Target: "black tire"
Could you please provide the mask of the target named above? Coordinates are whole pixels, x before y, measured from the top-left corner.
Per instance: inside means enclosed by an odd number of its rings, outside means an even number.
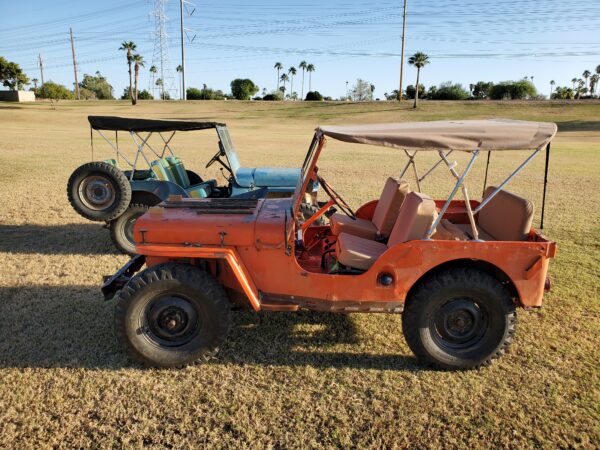
[[[133,359],[148,367],[181,367],[193,363],[206,361],[216,354],[228,335],[230,324],[230,305],[224,290],[210,274],[190,265],[174,263],[167,263],[147,269],[131,279],[120,292],[115,307],[115,328],[118,341],[122,344]]]
[[[405,305],[402,323],[406,341],[418,359],[427,364],[443,369],[453,370],[478,368],[489,364],[504,353],[511,344],[516,328],[516,316],[515,305],[507,289],[494,277],[488,273],[474,268],[453,268],[433,275],[418,286]]]
[[[85,218],[95,221],[110,221],[121,215],[127,208],[131,200],[131,186],[123,172],[115,166],[102,162],[91,162],[78,167],[69,178],[67,186],[68,199],[75,211]]]
[[[112,241],[119,251],[132,256],[136,254],[135,245],[133,238],[133,226],[138,217],[144,214],[149,209],[148,205],[132,203],[126,210],[126,211],[114,220],[109,223],[110,235]]]
[[[316,205],[312,205],[303,201],[300,206],[300,211],[304,220],[310,219],[314,214],[318,212],[320,208]],[[323,214],[313,223],[316,225],[325,225],[326,223]]]

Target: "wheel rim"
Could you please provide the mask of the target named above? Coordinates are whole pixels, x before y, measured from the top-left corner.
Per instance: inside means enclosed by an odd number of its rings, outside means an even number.
[[[201,327],[198,313],[195,307],[188,299],[178,296],[161,296],[149,303],[146,309],[145,317],[147,325],[145,329],[146,334],[151,341],[162,346],[177,347],[187,344],[197,335]]]
[[[430,323],[430,329],[433,338],[440,347],[447,351],[461,351],[473,349],[479,344],[486,333],[488,322],[488,315],[485,309],[480,303],[473,299],[465,298],[460,298],[451,300],[438,307],[432,316]]]
[[[108,179],[102,176],[94,175],[85,178],[81,183],[78,190],[80,198],[84,205],[90,209],[98,211],[106,209],[114,203],[116,195],[112,182]]]

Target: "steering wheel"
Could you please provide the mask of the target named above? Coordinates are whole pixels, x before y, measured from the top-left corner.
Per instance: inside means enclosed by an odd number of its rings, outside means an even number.
[[[338,207],[349,217],[353,220],[356,220],[357,218],[354,212],[351,208],[333,188],[321,177],[317,176],[319,183],[323,188],[323,189]]]
[[[216,162],[220,160],[220,155],[221,157],[222,152],[220,149],[208,162],[205,167],[206,168],[208,168]]]

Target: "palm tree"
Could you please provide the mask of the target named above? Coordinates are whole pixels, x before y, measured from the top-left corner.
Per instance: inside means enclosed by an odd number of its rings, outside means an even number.
[[[138,84],[139,72],[139,68],[145,66],[145,63],[142,56],[138,54],[134,54],[136,55],[133,55],[132,60],[134,63],[135,80],[135,84],[134,97],[132,97],[132,105],[136,105],[137,104],[138,96]]]
[[[285,92],[286,88],[285,87],[286,82],[290,80],[289,79],[288,75],[284,73],[284,74],[281,75],[280,79],[283,83],[283,91],[281,92]]]
[[[575,90],[575,85],[577,82],[577,78],[573,78],[571,81],[573,84],[573,90]]]
[[[474,88],[474,84],[472,82],[470,85],[469,83],[470,96],[472,97],[473,94],[472,93]]]
[[[184,97],[183,96],[183,69],[182,65],[178,65],[176,68],[176,70],[180,75],[180,98],[182,101]]]
[[[292,66],[288,71],[288,74],[290,74],[291,78],[290,92],[292,96],[293,94],[293,79],[297,72],[296,68]]]
[[[32,78],[32,80],[31,80],[34,85],[34,90],[37,90],[37,84],[39,80],[36,78]]]
[[[274,66],[274,67],[277,71],[277,88],[279,88],[280,76],[280,70],[284,68],[283,67],[282,63],[278,62],[276,62]]]
[[[149,71],[151,75],[151,88],[153,97],[155,97],[154,92],[155,94],[155,78],[157,71],[157,67],[154,65],[152,65],[149,70]]]
[[[163,89],[164,83],[162,79],[163,78],[158,78],[155,83],[155,85],[159,87],[159,92],[161,100],[164,100],[164,93]]]
[[[591,72],[589,70],[585,70],[582,75],[584,77],[585,81],[585,86],[587,90],[588,84],[588,80],[591,75]]]
[[[375,85],[371,84],[370,85],[370,100],[373,101],[373,94],[375,89]]]
[[[590,91],[591,95],[594,95],[595,93],[596,88],[598,84],[599,78],[600,80],[600,75],[598,74],[593,74],[590,78]]]
[[[299,66],[302,70],[302,81],[301,96],[301,100],[304,100],[303,90],[304,88],[304,80],[305,70],[307,66],[306,60],[305,62],[304,60],[300,62]]]
[[[553,88],[556,83],[555,84],[555,80],[551,80],[550,83],[551,89],[550,94],[550,98],[552,98]]]
[[[409,58],[408,63],[413,66],[417,67],[417,76],[415,88],[415,97],[414,101],[413,108],[417,108],[418,102],[419,83],[420,73],[421,68],[422,68],[429,63],[429,56],[422,52],[417,52]]]
[[[311,83],[312,79],[312,72],[316,71],[315,70],[315,68],[314,64],[311,63],[306,65],[306,70],[309,74],[309,91],[312,91]]]
[[[132,84],[133,86],[132,77],[132,62],[133,53],[137,47],[135,43],[131,41],[123,41],[119,50],[127,51],[127,59],[129,75],[129,95],[133,102],[133,89]]]

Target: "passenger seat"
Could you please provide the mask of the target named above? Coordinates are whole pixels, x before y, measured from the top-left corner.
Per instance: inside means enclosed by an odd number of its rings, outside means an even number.
[[[332,234],[338,236],[343,233],[349,234],[363,238],[373,240],[379,237],[385,238],[389,236],[395,223],[400,208],[406,196],[409,192],[409,184],[405,181],[390,177],[387,180],[378,202],[371,220],[367,220],[358,218],[354,220],[343,214],[334,214],[331,218],[331,228]]]
[[[379,257],[389,248],[404,242],[425,238],[428,231],[437,217],[435,201],[425,194],[411,192],[406,195],[390,235],[387,245],[379,242],[343,232],[337,237],[336,249],[338,261],[346,266],[367,271]]]

